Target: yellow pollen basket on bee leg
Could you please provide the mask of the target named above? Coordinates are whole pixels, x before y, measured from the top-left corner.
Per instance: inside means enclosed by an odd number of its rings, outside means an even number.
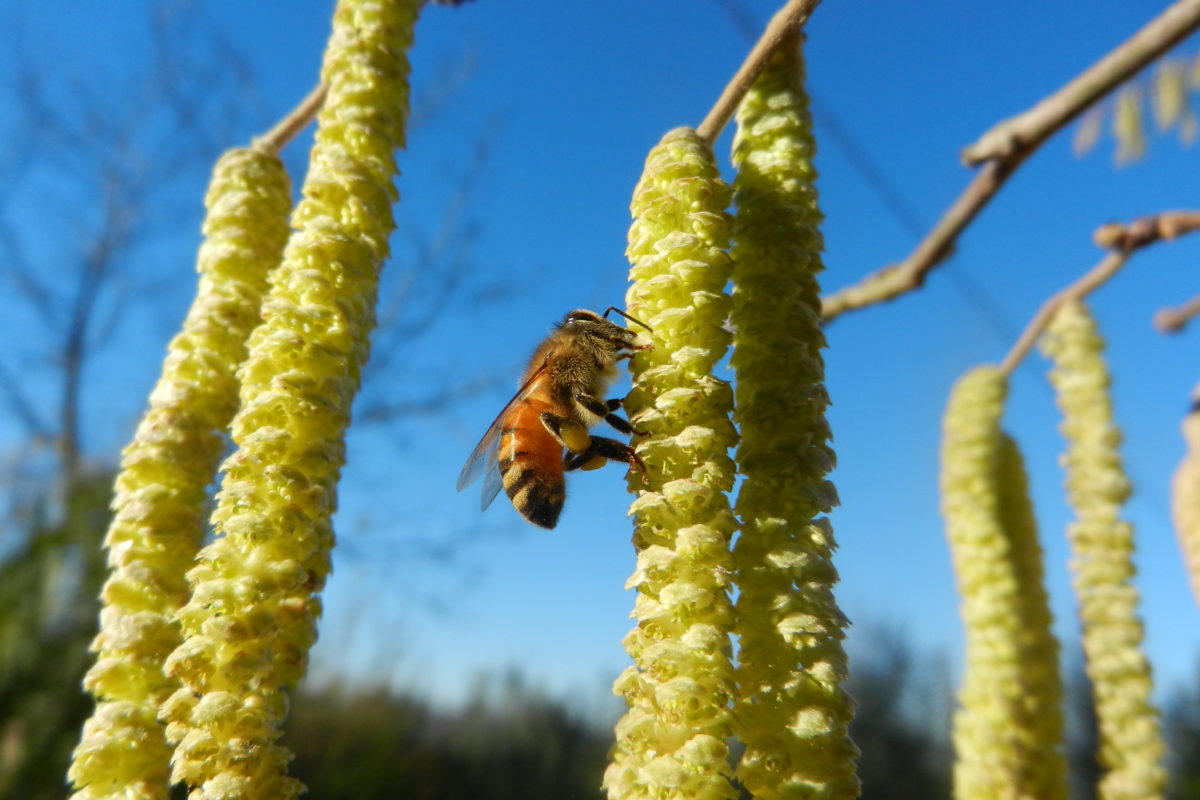
[[[562,426],[559,433],[567,448],[574,453],[585,452],[591,445],[591,438],[583,424],[571,421]],[[605,459],[600,459],[602,463]],[[588,467],[593,469],[596,467]]]

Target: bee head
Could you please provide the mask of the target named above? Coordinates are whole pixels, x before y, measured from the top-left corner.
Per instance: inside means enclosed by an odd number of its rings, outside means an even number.
[[[600,350],[609,352],[613,355],[622,350],[640,350],[649,349],[651,345],[636,345],[637,332],[623,327],[594,312],[584,309],[577,309],[566,314],[559,328],[572,333]],[[649,330],[649,326],[631,318],[611,306],[604,315],[614,310]]]

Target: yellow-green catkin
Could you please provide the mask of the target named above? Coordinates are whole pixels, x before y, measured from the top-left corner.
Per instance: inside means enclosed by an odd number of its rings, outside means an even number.
[[[653,327],[653,349],[632,359],[633,389],[625,405],[636,428],[648,434],[637,438],[637,450],[647,463],[646,483],[635,472],[630,485],[640,493],[632,505],[638,566],[628,585],[636,587],[635,627],[624,641],[634,663],[618,679],[613,690],[624,698],[629,708],[616,727],[616,741],[603,784],[613,800],[701,798],[715,800],[737,796],[726,776],[733,676],[730,658],[729,542],[736,526],[726,495],[734,483],[734,467],[727,451],[737,440],[730,418],[732,390],[711,374],[727,349],[731,337],[723,326],[729,310],[728,204],[731,192],[719,176],[711,148],[689,128],[671,130],[650,153],[633,199],[628,251],[633,285],[627,294],[628,312]]]
[[[1173,519],[1191,587],[1196,600],[1200,604],[1200,386],[1193,394],[1192,406],[1185,418],[1182,425],[1187,451],[1175,473],[1172,484],[1172,505]]]
[[[942,506],[959,588],[966,643],[965,667],[954,724],[954,794],[957,800],[995,800],[999,798],[1042,800],[1066,797],[1065,766],[1062,754],[1061,686],[1058,676],[1057,645],[1050,630],[1052,621],[1043,584],[1040,550],[1020,452],[999,426],[1008,385],[1002,371],[990,366],[973,369],[955,384],[944,416],[941,479]]]
[[[263,308],[263,321],[250,338],[248,359],[240,370],[241,406],[230,427],[236,450],[228,459],[213,518],[217,539],[199,553],[198,565],[187,575],[194,594],[179,615],[186,639],[167,661],[166,670],[184,685],[162,705],[168,737],[175,745],[173,779],[194,786],[192,798],[292,798],[302,791],[301,783],[284,775],[290,753],[276,742],[288,707],[285,691],[303,676],[320,609],[319,593],[329,572],[337,478],[344,459],[344,433],[368,348],[380,267],[387,254],[396,191],[394,150],[403,144],[408,95],[406,58],[419,4],[414,0],[339,0],[321,75],[329,87],[291,237]]]
[[[1017,632],[1022,671],[1021,744],[1027,767],[1028,797],[1049,800],[1066,797],[1068,793],[1064,735],[1063,699],[1058,642],[1053,633],[1053,620],[1045,583],[1044,559],[1023,457],[1015,440],[1007,434],[1002,434],[997,474],[999,518],[1008,539],[1017,585],[1018,618],[1022,624]]]
[[[168,790],[170,749],[157,716],[158,707],[179,685],[163,674],[163,661],[182,641],[175,613],[188,597],[185,575],[204,539],[207,486],[213,482],[224,446],[224,433],[239,403],[236,368],[246,357],[246,338],[258,322],[269,270],[278,265],[289,233],[290,189],[287,175],[277,155],[249,148],[228,151],[216,164],[206,199],[207,212],[197,264],[201,276],[195,299],[179,333],[170,344],[159,380],[150,397],[150,405],[125,453],[116,483],[115,514],[106,538],[112,572],[102,591],[101,629],[92,646],[98,660],[85,677],[85,686],[97,699],[97,708],[85,725],[69,774],[79,800],[106,798],[165,798]]]
[[[1088,675],[1093,683],[1100,734],[1100,762],[1106,771],[1098,787],[1101,800],[1150,800],[1163,796],[1165,781],[1164,748],[1158,711],[1153,704],[1151,668],[1141,648],[1143,629],[1138,614],[1138,593],[1133,584],[1133,527],[1119,513],[1131,490],[1117,449],[1122,436],[1113,419],[1109,376],[1103,355],[1104,343],[1087,308],[1077,301],[1060,307],[1043,338],[1042,347],[1054,364],[1050,374],[1064,418],[1061,429],[1068,443],[1064,459],[1068,497],[1077,518],[1067,529],[1072,552],[1071,566],[1080,615]]]
[[[847,734],[853,706],[842,686],[848,675],[842,640],[847,622],[834,600],[833,531],[825,515],[837,502],[836,490],[826,477],[835,463],[825,411],[830,402],[825,388],[819,288],[822,243],[813,160],[815,149],[798,39],[775,56],[741,103],[734,146],[736,216],[733,225],[733,364],[736,374],[736,420],[741,434],[736,459],[743,477],[735,507],[742,529],[733,554],[738,594],[734,630],[738,637],[736,730],[746,749],[736,773],[749,792],[760,800],[857,797],[856,748]]]

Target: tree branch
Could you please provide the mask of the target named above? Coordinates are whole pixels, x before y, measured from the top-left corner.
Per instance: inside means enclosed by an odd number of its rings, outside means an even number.
[[[922,286],[928,273],[952,254],[958,236],[990,200],[1020,163],[1023,157],[1008,163],[995,161],[987,163],[919,245],[904,261],[886,267],[868,276],[858,283],[827,295],[822,302],[822,317],[827,323],[843,313],[886,301]]]
[[[323,104],[328,90],[327,84],[321,82],[286,116],[265,134],[255,140],[255,145],[277,153],[311,122]]]
[[[364,422],[378,423],[420,416],[429,416],[443,412],[448,406],[497,389],[507,382],[498,375],[493,374],[480,377],[441,389],[424,397],[403,399],[369,405],[356,413],[356,417]]]
[[[1134,250],[1162,240],[1172,240],[1180,236],[1200,229],[1200,211],[1169,211],[1140,218],[1127,225],[1116,223],[1107,223],[1097,228],[1093,235],[1094,242],[1101,248]]]
[[[765,67],[772,54],[787,42],[804,24],[821,0],[788,0],[785,6],[774,15],[742,64],[705,118],[696,129],[697,135],[711,146],[735,112],[745,94]]]
[[[22,381],[0,362],[0,392],[6,396],[10,407],[29,435],[36,438],[51,438],[50,427],[43,420],[36,405],[27,398],[22,389]]]
[[[1200,212],[1176,211],[1143,217],[1126,226],[1116,223],[1103,224],[1094,232],[1093,239],[1099,246],[1108,248],[1112,251],[1098,264],[1072,284],[1053,295],[1041,306],[1000,365],[1000,371],[1010,375],[1032,348],[1059,308],[1065,303],[1084,298],[1120,270],[1133,253],[1156,242],[1172,239],[1189,232],[1200,230]]]
[[[1054,94],[1022,114],[998,124],[963,153],[968,164],[983,163],[983,167],[917,248],[906,259],[872,274],[856,284],[827,295],[823,301],[823,317],[827,323],[843,313],[886,301],[922,286],[927,275],[950,254],[959,235],[995,195],[1019,166],[1047,139],[1124,79],[1128,79],[1200,25],[1200,0],[1180,0],[1144,28]]]
[[[1156,329],[1162,333],[1175,333],[1181,331],[1192,318],[1200,313],[1200,296],[1196,296],[1178,307],[1161,309],[1154,315],[1153,322]]]

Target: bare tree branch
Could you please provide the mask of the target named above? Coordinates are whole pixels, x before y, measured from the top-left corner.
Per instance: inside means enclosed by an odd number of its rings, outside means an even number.
[[[1170,211],[1142,217],[1127,225],[1116,223],[1107,223],[1097,228],[1093,235],[1093,241],[1097,246],[1109,249],[1134,250],[1159,241],[1168,241],[1200,229],[1200,211]]]
[[[311,122],[323,104],[328,91],[328,84],[321,82],[286,116],[264,135],[255,140],[255,144],[277,153]]]
[[[426,125],[439,114],[448,103],[460,94],[476,72],[478,65],[478,57],[477,46],[467,43],[461,52],[440,63],[435,70],[437,78],[428,83],[413,86],[408,123],[410,131],[418,130]]]
[[[434,319],[444,313],[444,304],[459,286],[467,265],[467,251],[476,238],[475,230],[464,218],[474,196],[479,181],[490,158],[492,140],[497,135],[498,125],[494,119],[476,141],[471,157],[460,181],[446,208],[436,235],[431,242],[418,242],[418,266],[411,271],[424,273],[440,261],[449,260],[449,267],[443,270],[432,299],[423,304],[418,315],[393,328],[401,338],[410,339],[428,327]],[[393,324],[397,318],[405,295],[396,297],[391,305],[391,311],[381,315],[381,323]]]
[[[0,362],[0,393],[4,394],[13,413],[24,427],[29,435],[36,438],[48,438],[50,434],[50,427],[40,415],[21,387],[23,382]]]
[[[1109,248],[1110,252],[1104,259],[1075,282],[1051,296],[1039,309],[1000,365],[1000,371],[1010,375],[1032,348],[1059,308],[1066,303],[1084,298],[1119,271],[1133,253],[1156,242],[1167,240],[1200,229],[1200,212],[1165,212],[1141,218],[1128,225],[1109,223],[1098,228],[1092,237],[1099,246]]]
[[[369,405],[357,415],[365,422],[378,423],[416,416],[428,416],[442,412],[450,405],[501,388],[506,382],[494,374],[470,380],[458,385],[435,392],[424,397],[402,399],[390,402],[381,402]]]
[[[742,99],[765,67],[772,54],[787,42],[805,23],[821,0],[790,0],[772,17],[761,36],[703,121],[696,128],[697,135],[711,146],[735,112]]]
[[[1154,316],[1153,323],[1156,329],[1163,333],[1175,333],[1183,330],[1192,317],[1200,314],[1200,296],[1196,296],[1177,307],[1160,309]]]
[[[823,301],[823,317],[827,322],[846,312],[883,302],[920,287],[929,273],[949,256],[959,235],[997,193],[1011,175],[1049,137],[1119,83],[1128,78],[1200,26],[1200,0],[1181,0],[1052,96],[1017,117],[997,125],[964,153],[969,164],[983,163],[983,167],[917,248],[904,260],[875,272],[856,284],[827,295]]]
[[[87,339],[101,286],[108,277],[114,260],[130,239],[131,210],[125,203],[122,178],[111,174],[106,194],[105,217],[99,236],[90,246],[78,275],[62,352],[63,385],[60,403],[59,449],[67,485],[72,485],[78,474],[80,451],[80,399],[84,365],[88,352]]]
[[[17,296],[26,298],[42,323],[48,327],[54,324],[56,317],[53,301],[49,290],[33,270],[25,253],[24,243],[13,228],[10,222],[0,212],[0,249],[3,253],[3,258],[0,262],[0,270],[8,273],[12,277]]]
[[[1008,162],[992,161],[987,163],[931,231],[904,261],[884,268],[871,274],[855,285],[836,291],[823,298],[822,315],[826,323],[846,312],[889,300],[922,286],[928,273],[951,255],[958,236],[996,193],[1025,156],[1018,160]]]
[[[35,363],[49,365],[60,391],[54,409],[37,408],[26,399],[24,389],[8,371],[0,372],[0,394],[33,434],[55,439],[64,485],[79,476],[82,446],[81,410],[86,406],[87,363],[126,316],[121,302],[125,294],[115,290],[129,256],[156,231],[175,230],[181,217],[170,205],[182,180],[201,176],[201,168],[229,138],[221,130],[240,123],[241,115],[224,88],[230,85],[229,56],[219,61],[210,42],[211,31],[196,11],[198,3],[160,1],[153,7],[150,25],[153,63],[131,76],[102,74],[95,70],[70,76],[50,68],[40,52],[22,52],[19,37],[14,58],[15,106],[28,133],[19,163],[6,155],[0,169],[0,268],[12,281],[14,300],[26,308],[39,329],[11,339],[5,347],[5,359],[49,346],[54,357],[39,356]],[[36,195],[41,215],[61,229],[49,247],[36,249],[40,264],[28,264],[29,232],[10,224],[4,207]],[[123,87],[122,103],[112,103],[111,88],[116,82]]]
[[[885,169],[844,123],[830,105],[824,102],[812,86],[807,88],[814,122],[843,153],[865,182],[878,196],[881,202],[905,231],[916,237],[922,236],[928,227],[899,187],[888,175]],[[1009,341],[1016,336],[1015,326],[988,291],[968,271],[954,270],[946,274],[967,303],[977,310],[981,319],[992,329],[1000,340]],[[757,26],[743,5],[735,0],[714,0],[729,16],[732,22],[750,43],[754,42]]]
[[[420,229],[408,233],[415,256],[399,276],[400,283],[381,304],[376,342],[367,369],[371,379],[357,416],[367,422],[384,423],[399,420],[406,416],[426,416],[444,411],[448,406],[502,386],[507,382],[496,374],[464,378],[453,369],[438,378],[445,388],[425,398],[398,397],[390,390],[377,399],[374,387],[380,385],[377,377],[385,374],[430,331],[437,320],[447,315],[454,302],[460,301],[473,258],[472,247],[477,239],[477,228],[466,215],[475,197],[479,181],[490,159],[493,142],[499,131],[498,120],[492,119],[478,137],[469,160],[443,210],[437,231],[430,241]]]

